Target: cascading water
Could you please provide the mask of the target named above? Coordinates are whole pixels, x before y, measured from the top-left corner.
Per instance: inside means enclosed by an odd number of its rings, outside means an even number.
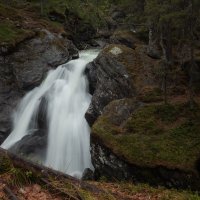
[[[42,99],[45,98],[47,105],[46,116],[47,120],[48,142],[46,154],[46,159],[41,161],[44,165],[79,178],[82,176],[83,170],[87,168],[94,169],[91,163],[90,146],[90,129],[84,117],[86,111],[89,106],[91,100],[91,96],[88,91],[88,84],[86,76],[84,75],[84,71],[86,64],[93,60],[97,55],[99,51],[84,51],[80,53],[80,58],[76,60],[73,60],[66,64],[59,66],[57,69],[50,71],[47,77],[41,85],[31,91],[23,98],[14,115],[14,129],[1,146],[6,149],[10,148],[28,134],[30,134],[39,129],[38,121],[37,119]]]

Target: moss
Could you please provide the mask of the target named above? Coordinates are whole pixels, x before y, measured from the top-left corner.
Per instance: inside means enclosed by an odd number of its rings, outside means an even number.
[[[146,91],[141,92],[141,94],[139,98],[142,102],[148,103],[153,102],[158,102],[163,100],[163,96],[162,92],[163,93],[160,88],[152,88],[150,89],[149,89]]]
[[[82,198],[88,200],[93,200],[94,198],[94,196],[89,192],[85,190],[81,189],[80,191],[79,189],[79,193]]]
[[[27,37],[30,37],[33,33],[33,32],[28,30],[20,29],[14,26],[11,22],[7,21],[3,21],[5,22],[0,22],[0,44],[5,43],[10,45],[14,45],[19,42],[23,40]]]
[[[123,134],[119,131],[119,127],[111,123],[109,119],[113,114],[112,111],[108,112],[106,116],[102,115],[93,126],[92,132],[102,140],[107,147],[111,148],[113,152],[124,158],[130,163],[153,167],[158,165],[165,166],[169,168],[178,168],[183,170],[196,171],[195,164],[200,155],[200,147],[199,143],[200,139],[200,110],[197,106],[194,112],[190,110],[188,105],[183,104],[169,105],[147,105],[137,110],[123,125]]]
[[[169,190],[165,188],[161,187],[155,188],[148,186],[150,185],[145,184],[141,184],[135,185],[128,183],[121,183],[120,186],[120,188],[127,191],[130,195],[139,194],[146,194],[148,197],[153,199],[153,197],[159,197],[159,199],[164,200],[199,200],[200,198],[198,194],[195,194],[189,191],[180,191],[173,189]]]
[[[12,167],[12,163],[9,157],[5,156],[0,156],[0,175],[9,171],[10,171],[11,167]]]
[[[172,189],[167,189],[163,187],[157,187],[159,188],[152,187],[147,184],[134,184],[126,182],[112,183],[103,182],[99,183],[95,183],[97,186],[103,189],[108,193],[105,195],[102,194],[98,199],[102,199],[103,196],[105,196],[105,199],[138,199],[151,199],[170,200],[200,200],[200,197],[198,193],[196,193],[189,191],[184,191]],[[108,194],[113,194],[109,198]]]

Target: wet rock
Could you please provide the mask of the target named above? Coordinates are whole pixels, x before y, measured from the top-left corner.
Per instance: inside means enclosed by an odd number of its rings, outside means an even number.
[[[91,169],[87,168],[86,168],[83,173],[82,180],[86,181],[87,180],[93,180],[94,178],[94,173]]]
[[[48,126],[47,125],[47,111],[48,103],[46,98],[44,95],[44,98],[43,96],[39,106],[37,120],[38,128],[43,130],[47,130]]]
[[[10,132],[12,127],[12,115],[11,115],[14,109],[14,108],[17,104],[17,103],[21,96],[21,93],[18,91],[16,91],[12,88],[7,86],[1,82],[0,81],[0,85],[4,86],[6,87],[0,87],[0,144],[2,143]]]
[[[22,156],[29,157],[29,158],[34,156],[35,157],[31,159],[35,159],[40,160],[44,157],[47,143],[47,135],[45,130],[36,130],[36,131],[23,137],[23,138],[12,146],[9,150],[14,153]]]
[[[95,170],[94,176],[96,180],[102,177],[105,177],[110,180],[121,180],[119,181],[131,179],[131,176],[129,166],[115,155],[107,148],[105,146],[101,145],[98,139],[93,138],[92,144],[91,146],[92,162],[94,166]]]
[[[25,90],[29,90],[40,84],[48,70],[53,67],[55,67],[68,61],[70,57],[67,46],[68,44],[62,39],[57,38],[55,35],[47,31],[44,31],[40,37],[35,38],[27,41],[19,45],[18,50],[11,55],[9,59],[13,68],[13,72],[15,75],[18,84],[20,88]]]
[[[97,118],[102,112],[104,107],[110,102],[115,99],[119,99],[133,96],[134,92],[129,75],[123,65],[117,61],[114,57],[121,53],[122,50],[116,47],[111,49],[109,54],[103,51],[99,55],[93,62],[87,65],[86,69],[86,73],[88,77],[90,87],[90,91],[93,95],[91,103],[86,113],[86,118],[91,126]]]

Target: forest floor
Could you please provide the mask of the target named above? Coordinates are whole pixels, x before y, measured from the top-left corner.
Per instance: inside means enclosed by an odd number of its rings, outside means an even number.
[[[95,185],[104,192],[98,194],[83,190],[77,187],[76,189],[79,195],[74,195],[74,191],[66,190],[67,195],[64,195],[63,192],[49,190],[47,186],[43,184],[31,183],[19,186],[15,185],[10,187],[8,183],[10,181],[9,179],[6,183],[4,177],[0,184],[0,200],[7,200],[11,199],[18,200],[16,199],[23,200],[61,200],[65,199],[78,200],[78,199],[83,200],[174,200],[196,200],[200,199],[198,195],[188,191],[183,191],[171,190],[164,188],[155,188],[148,185],[141,184],[123,183],[116,183],[102,182],[104,181],[98,182],[90,182],[90,184]]]
[[[48,180],[51,186],[43,181],[41,177],[37,177],[32,180],[33,172],[31,171],[24,171],[13,166],[5,171],[1,169],[2,162],[0,162],[0,200],[6,200],[10,199],[17,200],[63,200],[61,199],[82,200],[161,200],[200,200],[200,196],[190,191],[180,191],[173,189],[168,189],[161,187],[153,187],[145,184],[137,184],[126,182],[118,182],[112,183],[102,179],[102,180],[98,182],[94,181],[86,182],[96,188],[98,192],[94,191],[89,188],[82,188],[81,186],[75,185],[69,180],[62,181],[58,181],[51,177]],[[39,9],[30,4],[25,4],[24,7],[14,8],[1,4],[2,0],[0,0],[0,43],[6,43],[13,46],[25,39],[32,36],[34,31],[38,28],[44,28],[53,30],[55,32],[62,32],[63,28],[59,23],[53,22],[40,17]],[[170,97],[170,103],[184,103],[189,99],[184,95],[180,96]],[[196,102],[200,102],[200,97],[196,97]],[[162,102],[158,102],[155,104],[160,104]],[[154,104],[156,103],[149,103]]]

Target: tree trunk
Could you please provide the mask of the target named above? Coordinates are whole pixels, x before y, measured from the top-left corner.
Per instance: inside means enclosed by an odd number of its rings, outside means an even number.
[[[164,101],[166,105],[168,103],[167,94],[167,86],[168,76],[168,72],[172,64],[172,42],[171,37],[170,22],[166,22],[162,24],[161,27],[160,44],[162,49],[163,55],[164,67],[163,72],[163,76],[164,94]]]
[[[189,96],[190,108],[193,109],[194,107],[194,99],[193,82],[193,71],[195,67],[194,52],[194,25],[195,21],[194,16],[194,7],[193,0],[191,0],[190,3],[190,15],[189,19],[190,17],[189,23],[190,31],[189,29],[190,37],[190,59],[189,76]]]

